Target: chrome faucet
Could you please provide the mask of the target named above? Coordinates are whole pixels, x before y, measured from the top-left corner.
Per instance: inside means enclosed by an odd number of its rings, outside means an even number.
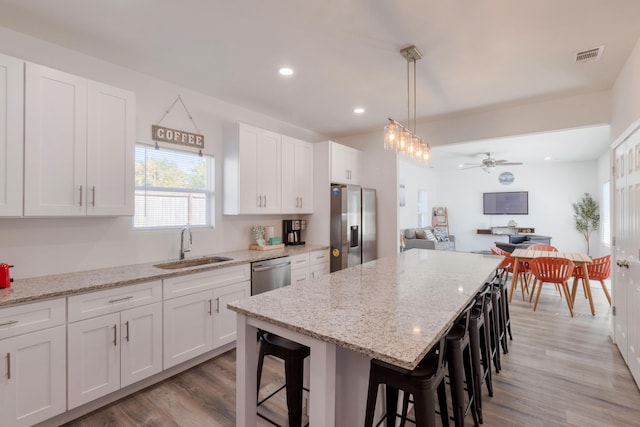
[[[191,251],[192,237],[192,235],[190,227],[185,227],[181,230],[180,247],[180,260],[184,259],[185,257],[185,253]],[[188,248],[185,248],[184,241],[185,230],[186,231],[188,231],[189,241],[187,247]]]

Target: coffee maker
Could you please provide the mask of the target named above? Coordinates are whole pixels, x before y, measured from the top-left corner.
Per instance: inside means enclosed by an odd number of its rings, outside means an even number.
[[[302,239],[302,230],[306,230],[306,220],[298,220],[283,220],[283,240],[286,245],[304,245],[305,243]]]

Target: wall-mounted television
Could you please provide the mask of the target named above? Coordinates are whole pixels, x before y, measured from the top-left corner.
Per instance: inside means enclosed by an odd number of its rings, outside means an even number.
[[[483,193],[483,211],[484,215],[528,215],[528,192],[524,191],[519,192],[497,192]]]

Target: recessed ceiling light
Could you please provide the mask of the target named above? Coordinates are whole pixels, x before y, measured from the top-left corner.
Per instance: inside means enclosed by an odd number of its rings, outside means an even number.
[[[544,157],[544,160],[552,160],[552,157],[548,156]]]
[[[290,76],[294,74],[294,70],[291,68],[287,67],[283,67],[279,69],[279,73],[284,76]]]
[[[353,112],[356,114],[363,114],[365,111],[365,109],[361,107],[356,107],[358,108],[354,108]]]

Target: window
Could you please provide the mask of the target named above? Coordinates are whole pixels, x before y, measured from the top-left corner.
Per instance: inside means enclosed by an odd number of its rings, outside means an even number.
[[[165,228],[176,228],[186,226],[212,226],[214,215],[214,158],[210,156],[201,156],[197,154],[164,149],[156,150],[152,147],[137,145],[135,156],[135,204],[134,229]]]
[[[601,221],[600,226],[602,243],[607,246],[611,245],[610,236],[610,182],[608,181],[603,184],[602,188],[601,207],[601,213],[600,211]]]

